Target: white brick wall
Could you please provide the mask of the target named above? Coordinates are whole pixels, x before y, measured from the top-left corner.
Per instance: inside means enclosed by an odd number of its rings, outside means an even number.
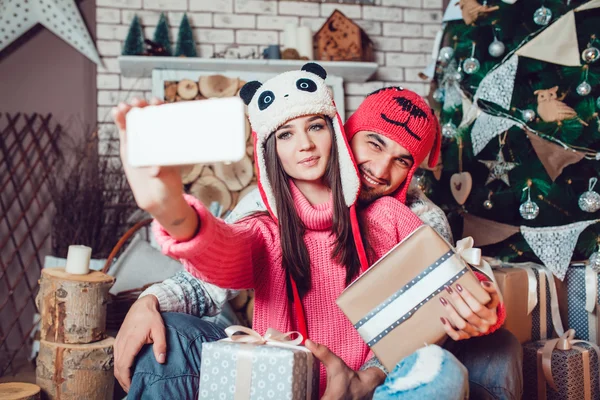
[[[241,53],[260,52],[266,45],[280,43],[284,27],[288,22],[310,27],[315,33],[334,10],[338,9],[361,26],[373,41],[375,49],[375,60],[380,66],[370,83],[346,83],[346,112],[348,116],[358,107],[364,96],[386,85],[395,85],[414,90],[423,95],[427,94],[428,85],[417,76],[428,61],[435,36],[440,28],[442,14],[442,0],[376,0],[375,5],[362,5],[331,2],[274,0],[97,0],[96,20],[97,46],[104,65],[98,68],[97,82],[98,120],[103,124],[103,141],[112,140],[110,109],[120,101],[126,101],[136,96],[149,99],[151,95],[151,78],[126,78],[120,76],[118,59],[133,16],[137,14],[142,23],[146,37],[152,38],[161,12],[166,14],[170,28],[171,40],[175,40],[182,15],[186,12],[193,28],[199,56],[208,57],[233,45],[239,48]]]

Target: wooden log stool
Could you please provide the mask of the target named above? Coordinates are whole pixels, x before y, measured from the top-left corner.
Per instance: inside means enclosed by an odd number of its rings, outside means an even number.
[[[40,341],[40,350],[37,360],[36,381],[43,391],[46,398],[65,400],[111,400],[113,396],[114,382],[113,368],[114,364],[113,350],[114,338],[109,337],[99,342],[84,344],[69,344],[55,343],[43,340]]]
[[[39,293],[37,299],[41,320],[41,339],[52,342],[78,344],[94,342],[105,338],[107,304],[110,298],[109,291],[114,282],[114,278],[96,270],[84,275],[67,274],[63,268],[48,268],[42,270]]]
[[[0,383],[0,399],[5,400],[40,400],[40,387],[34,384],[17,382],[11,382],[7,383]]]

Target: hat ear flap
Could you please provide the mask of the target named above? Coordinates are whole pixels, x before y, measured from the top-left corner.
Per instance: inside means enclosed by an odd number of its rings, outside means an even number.
[[[434,168],[437,164],[440,153],[441,147],[441,130],[439,122],[434,118],[435,133],[434,142],[432,148],[429,155],[429,160],[428,164],[429,168]]]
[[[247,83],[241,88],[240,92],[240,96],[246,105],[250,105],[249,104],[259,88],[262,86],[262,83],[258,81],[251,81]]]
[[[325,80],[327,76],[327,73],[324,68],[320,65],[316,63],[308,63],[303,66],[301,70],[315,74],[321,78]]]

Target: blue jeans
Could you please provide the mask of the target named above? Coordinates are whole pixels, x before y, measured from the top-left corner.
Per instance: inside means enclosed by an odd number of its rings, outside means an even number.
[[[162,313],[166,329],[167,357],[165,365],[156,362],[150,345],[144,346],[138,356],[132,372],[132,381],[127,400],[140,399],[197,399],[199,387],[202,343],[215,341],[224,337],[223,330],[211,323],[194,316],[178,313]],[[461,342],[453,342],[446,345],[447,350],[463,363],[469,372],[471,399],[519,399],[522,391],[521,364],[521,347],[512,334],[501,330],[492,335]]]

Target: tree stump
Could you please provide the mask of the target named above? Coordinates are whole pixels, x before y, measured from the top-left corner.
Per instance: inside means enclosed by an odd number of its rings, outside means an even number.
[[[114,363],[113,350],[114,338],[109,337],[99,342],[86,344],[67,344],[57,343],[41,340],[36,372],[37,383],[41,388],[46,398],[53,400],[70,400],[91,399],[98,400],[102,399],[111,400],[113,395],[114,383],[113,369]]]
[[[41,317],[41,339],[58,343],[68,343],[77,344],[94,342],[105,338],[107,304],[110,298],[109,290],[114,282],[114,278],[97,271],[93,271],[85,275],[75,275],[66,273],[63,268],[50,268],[42,270],[38,298],[38,307]]]
[[[5,400],[40,400],[40,394],[41,392],[40,387],[34,384],[17,382],[11,382],[7,383],[0,383],[0,399]]]

